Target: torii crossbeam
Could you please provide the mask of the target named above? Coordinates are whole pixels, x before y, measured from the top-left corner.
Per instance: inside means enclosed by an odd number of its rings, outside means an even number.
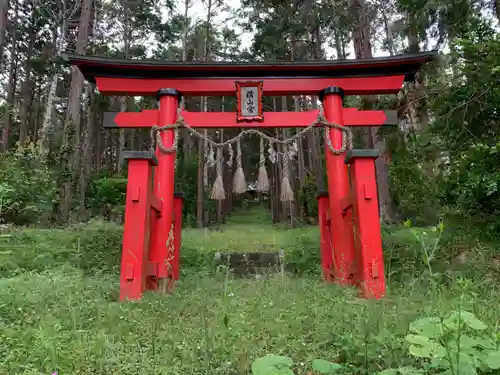
[[[323,104],[324,116],[329,123],[345,126],[376,126],[397,124],[397,117],[395,111],[361,111],[351,108],[343,108],[343,95],[368,95],[397,94],[405,81],[412,81],[417,70],[436,56],[434,52],[357,60],[253,63],[244,64],[220,62],[172,62],[123,60],[67,54],[63,56],[68,63],[77,67],[88,81],[95,83],[103,95],[158,96],[159,109],[130,113],[105,113],[103,122],[105,127],[131,128],[173,125],[177,119],[180,96],[237,96],[237,113],[198,113],[185,111],[181,113],[186,123],[193,128],[234,127],[308,127],[318,116],[318,111],[263,113],[262,96],[318,95]],[[375,169],[376,150],[350,150],[346,152],[332,152],[341,148],[343,142],[341,130],[331,127],[325,132],[332,144],[326,146],[326,162],[328,178],[328,192],[318,196],[323,275],[325,279],[358,286],[363,297],[380,298],[385,295],[385,282]],[[146,288],[157,289],[161,283],[178,279],[179,269],[182,200],[174,195],[175,153],[163,153],[158,148],[155,155],[138,152],[128,154],[129,166],[120,291],[120,299],[139,299]],[[171,149],[174,139],[174,130],[170,128],[161,133],[162,144]]]
[[[271,127],[280,128],[287,128],[306,127],[318,118],[319,110],[299,112],[268,112],[264,113],[262,121],[242,122],[238,122],[236,113],[232,112],[196,112],[182,111],[181,113],[187,123],[193,128],[246,128],[250,127],[261,128],[267,128]],[[140,128],[144,127],[149,128],[158,124],[159,114],[159,109],[152,109],[139,112],[105,112],[103,116],[103,126],[106,128]],[[355,108],[344,108],[343,113],[345,126],[363,126],[398,125],[397,111],[393,110],[387,111],[360,111]]]

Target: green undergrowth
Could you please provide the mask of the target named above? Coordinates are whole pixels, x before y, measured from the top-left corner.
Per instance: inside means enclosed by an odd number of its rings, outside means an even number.
[[[66,229],[15,229],[7,234],[0,235],[0,277],[10,277],[29,271],[42,271],[56,266],[71,265],[89,274],[116,274],[119,270],[123,227],[113,223],[96,220],[89,223],[76,225]],[[276,252],[282,249],[285,253],[286,261],[298,274],[318,274],[320,261],[319,245],[320,241],[318,227],[309,226],[293,229],[283,229],[266,222],[248,223],[239,222],[236,218],[234,223],[228,223],[218,230],[199,229],[183,229],[181,259],[183,272],[194,272],[205,271],[211,268],[215,252]],[[447,227],[441,237],[431,228],[411,228],[400,226],[382,229],[383,241],[388,276],[397,280],[410,279],[423,271],[444,274],[448,273],[467,264],[466,269],[461,271],[476,272],[476,265],[482,268],[489,265],[493,272],[495,263],[490,263],[486,260],[500,253],[500,250],[492,246],[481,245],[475,240],[456,240],[455,235],[446,235]],[[425,259],[425,250],[432,251],[435,246],[436,250],[430,268]]]
[[[414,228],[410,225],[384,228],[383,233],[388,289],[388,296],[379,302],[357,299],[355,290],[323,283],[319,276],[319,234],[317,226],[285,230],[272,226],[262,212],[246,221],[244,212],[231,219],[217,231],[188,229],[183,231],[182,262],[182,277],[173,295],[147,294],[141,302],[118,303],[118,276],[121,248],[122,226],[98,221],[61,230],[17,229],[0,236],[0,374],[89,374],[201,374],[241,375],[250,374],[255,361],[267,355],[281,356],[293,364],[294,375],[305,375],[309,365],[325,365],[326,361],[343,366],[336,373],[345,375],[372,374],[391,369],[414,369],[421,375],[428,359],[413,357],[408,340],[410,323],[425,317],[448,317],[457,311],[468,311],[489,326],[488,331],[497,334],[500,317],[500,304],[497,294],[499,276],[495,265],[496,247],[479,245],[477,240],[455,235],[452,228]],[[261,280],[234,279],[228,271],[213,268],[213,255],[219,251],[274,251],[285,250],[286,262],[291,263],[298,274],[277,274]],[[424,372],[432,375],[440,372]]]
[[[435,286],[432,290],[415,286],[396,288],[383,301],[368,301],[355,298],[354,291],[324,284],[315,277],[296,278],[278,277],[265,280],[226,280],[196,274],[182,280],[173,295],[165,296],[148,294],[142,302],[116,303],[118,292],[117,278],[112,276],[89,277],[72,267],[67,266],[36,273],[28,273],[0,281],[0,374],[49,374],[53,371],[63,374],[250,374],[251,365],[257,358],[270,353],[288,356],[298,363],[307,363],[318,358],[344,365],[343,374],[370,374],[385,369],[411,365],[415,362],[407,353],[406,337],[410,323],[421,316],[445,316],[458,309],[467,309],[496,329],[495,325],[500,319],[500,311],[496,292],[498,285],[491,279],[486,286],[462,280],[445,287]]]

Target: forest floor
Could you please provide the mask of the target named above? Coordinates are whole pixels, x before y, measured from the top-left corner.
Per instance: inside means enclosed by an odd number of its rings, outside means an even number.
[[[498,277],[485,271],[477,278],[459,271],[448,278],[425,272],[425,268],[407,267],[398,262],[390,272],[388,296],[381,301],[359,300],[353,290],[323,283],[317,272],[306,272],[300,277],[278,275],[262,280],[234,279],[227,272],[216,274],[208,268],[188,267],[203,258],[193,255],[195,250],[209,260],[214,252],[227,250],[288,249],[293,243],[309,244],[319,252],[316,227],[302,228],[285,231],[264,223],[261,215],[244,215],[227,224],[222,232],[185,230],[183,235],[186,269],[173,295],[148,294],[141,302],[117,303],[118,280],[115,268],[105,266],[107,256],[112,257],[107,263],[118,262],[121,228],[107,224],[90,224],[66,231],[21,230],[0,239],[0,374],[87,374],[124,374],[235,375],[250,374],[253,360],[269,353],[289,356],[295,361],[297,374],[306,374],[305,369],[316,357],[345,365],[340,374],[374,374],[383,369],[418,363],[410,358],[404,339],[411,321],[424,316],[445,317],[455,311],[470,311],[493,328],[500,322],[500,300],[498,296]],[[386,243],[412,241],[403,228],[394,232]],[[94,252],[104,253],[94,259]]]

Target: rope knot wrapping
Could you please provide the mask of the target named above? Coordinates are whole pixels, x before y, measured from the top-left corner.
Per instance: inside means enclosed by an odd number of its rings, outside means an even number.
[[[216,148],[217,152],[215,163],[217,170],[217,177],[212,192],[212,199],[225,199],[225,194],[222,175],[223,153],[223,147],[230,146],[228,165],[231,166],[233,154],[232,145],[236,143],[236,164],[237,168],[233,180],[233,194],[244,194],[247,190],[247,185],[242,165],[241,139],[246,135],[255,134],[261,136],[259,168],[259,177],[257,183],[257,190],[263,192],[269,191],[269,178],[265,166],[265,156],[264,141],[269,142],[270,150],[274,151],[273,144],[284,147],[282,151],[283,159],[283,174],[281,190],[281,201],[294,201],[294,194],[290,182],[289,153],[286,147],[294,142],[316,127],[321,126],[325,128],[325,141],[330,152],[339,155],[353,148],[353,136],[351,130],[347,127],[327,121],[324,115],[324,110],[320,109],[317,118],[309,125],[288,139],[279,139],[268,135],[256,129],[245,129],[233,138],[220,142],[216,142],[188,125],[182,115],[183,103],[182,101],[177,114],[177,119],[174,124],[162,126],[155,125],[151,129],[151,147],[154,151],[155,142],[160,151],[167,154],[176,152],[179,136],[179,128],[186,128],[190,134],[205,141],[211,149]],[[329,131],[332,127],[342,132],[342,146],[338,149],[334,148]],[[165,147],[161,138],[161,132],[174,128],[174,140],[171,147]],[[270,153],[269,158],[274,164],[277,155]]]
[[[151,128],[150,134],[151,136],[151,150],[154,151],[154,147],[155,143],[161,152],[168,154],[173,153],[177,151],[177,147],[179,136],[179,129],[186,126],[184,119],[182,115],[182,111],[179,109],[177,112],[177,119],[174,124],[162,126],[154,125]],[[174,139],[171,147],[165,147],[162,141],[161,136],[162,132],[170,129],[174,129]]]
[[[335,155],[339,155],[353,148],[353,138],[352,131],[347,127],[337,124],[328,122],[325,117],[323,108],[321,109],[318,115],[317,124],[323,126],[325,129],[325,140],[330,151]],[[332,142],[330,135],[329,128],[334,128],[339,129],[342,133],[342,145],[340,149],[335,149]]]

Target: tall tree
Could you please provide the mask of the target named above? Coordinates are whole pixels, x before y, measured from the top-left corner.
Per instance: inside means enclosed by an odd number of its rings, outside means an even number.
[[[9,0],[0,0],[0,73],[2,73],[3,69],[3,56],[5,43],[5,39],[7,30],[8,15],[9,7]]]
[[[381,151],[381,155],[376,162],[376,168],[379,196],[380,213],[382,220],[389,222],[396,221],[393,203],[389,187],[388,169],[387,164],[391,158],[387,158],[385,139],[378,135],[378,127],[368,129],[366,144],[371,148],[375,148]],[[365,0],[348,0],[348,5],[353,22],[352,33],[355,55],[356,59],[373,58],[372,48],[369,12]],[[367,96],[363,98],[363,107],[369,109],[374,107],[375,101],[374,97]]]
[[[81,108],[80,103],[83,90],[83,77],[80,72],[76,67],[72,67],[70,92],[68,98],[68,103],[65,122],[64,121],[63,139],[60,151],[60,166],[62,171],[60,177],[59,185],[60,213],[60,219],[64,222],[69,222],[72,194],[72,184],[74,180],[75,171],[74,173],[75,160],[80,158],[80,145],[75,142],[80,139],[81,123]],[[83,0],[82,5],[75,50],[78,54],[85,55],[88,42],[90,22],[92,13],[93,0]]]
[[[52,30],[52,41],[53,47],[52,56],[58,56],[66,48],[69,29],[69,24],[76,21],[77,14],[80,9],[80,0],[71,4],[66,0],[56,0],[53,7],[47,7],[47,4],[40,4],[42,9],[46,11],[45,15],[48,21],[49,26]],[[61,68],[55,64],[55,59],[53,58],[48,70],[52,73],[52,76],[48,90],[43,120],[39,133],[38,147],[40,155],[46,155],[49,151],[50,140],[49,136],[52,130],[54,106],[58,85],[61,75]]]
[[[6,91],[7,92],[5,104],[5,111],[3,117],[2,132],[1,137],[2,139],[0,151],[3,152],[8,151],[12,117],[14,106],[15,94],[17,83],[18,57],[18,52],[19,27],[18,23],[19,15],[19,5],[18,0],[15,0],[13,8],[14,10],[13,19],[10,25],[10,29],[11,41],[9,53],[10,61],[8,73],[8,77]]]

